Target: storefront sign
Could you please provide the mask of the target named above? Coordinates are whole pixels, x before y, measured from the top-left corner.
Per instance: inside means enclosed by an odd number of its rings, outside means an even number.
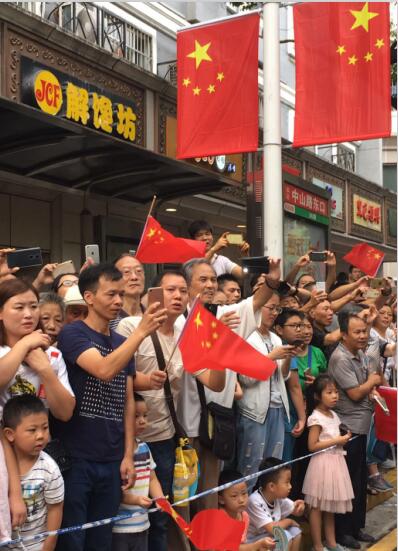
[[[325,199],[291,184],[285,182],[283,187],[284,191],[284,210],[305,218],[311,220],[327,225],[329,224],[328,211],[328,201]]]
[[[361,226],[380,232],[382,228],[381,223],[381,204],[370,200],[357,194],[353,194],[353,223],[357,225]]]
[[[335,186],[317,178],[313,177],[311,181],[315,185],[327,191],[331,194],[331,216],[338,219],[343,220],[343,191],[339,186]]]
[[[22,102],[38,108],[50,115],[65,118],[85,126],[89,126],[106,133],[119,137],[132,142],[136,141],[136,124],[137,118],[133,104],[127,103],[122,99],[92,85],[78,80],[58,71],[50,70],[39,64],[27,58],[22,58],[21,69],[22,89],[21,96]]]
[[[228,162],[225,155],[221,155],[219,156],[214,156],[198,157],[194,159],[197,163],[204,163],[212,166],[214,165],[216,169],[220,172],[235,173],[236,171],[236,163]]]

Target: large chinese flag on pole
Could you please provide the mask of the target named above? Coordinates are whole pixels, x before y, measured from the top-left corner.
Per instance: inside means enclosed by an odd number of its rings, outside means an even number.
[[[178,86],[177,109],[178,128],[177,143],[177,158],[187,158],[255,151],[258,146],[258,54],[259,14],[256,13],[177,32],[177,68]]]
[[[204,242],[181,238],[176,237],[164,229],[154,217],[148,216],[135,257],[142,263],[183,263],[194,258],[205,257],[205,248],[206,246]]]
[[[365,243],[355,245],[343,258],[346,262],[360,269],[362,272],[371,277],[375,277],[384,259],[384,253],[377,249]]]
[[[389,4],[385,2],[303,2],[294,6],[294,20],[296,71],[296,93],[294,146],[298,147],[317,144],[370,139],[391,135],[390,70],[390,33]]]
[[[178,343],[181,353],[185,370],[189,372],[194,372],[204,368],[219,370],[229,369],[238,373],[260,380],[266,380],[271,377],[277,364],[259,352],[223,323],[217,319],[198,301],[193,307],[187,319],[185,326]]]

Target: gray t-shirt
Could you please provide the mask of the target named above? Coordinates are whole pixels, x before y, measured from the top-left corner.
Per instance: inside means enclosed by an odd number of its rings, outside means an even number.
[[[278,408],[283,407],[282,397],[278,387],[279,380],[280,374],[278,369],[276,369],[271,377],[270,386],[270,407],[274,408]],[[268,354],[273,350],[274,346],[270,336],[261,335],[263,339],[268,352]]]
[[[368,434],[370,426],[373,409],[373,404],[368,395],[358,401],[354,401],[350,399],[346,391],[364,384],[367,380],[369,371],[365,354],[361,350],[354,356],[343,344],[339,344],[335,351],[333,352],[329,361],[328,374],[335,380],[339,393],[339,399],[335,409],[340,418],[342,423],[353,433],[358,434]]]

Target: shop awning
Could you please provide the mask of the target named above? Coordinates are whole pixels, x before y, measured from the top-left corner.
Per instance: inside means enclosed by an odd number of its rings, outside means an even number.
[[[239,185],[222,174],[218,175],[200,167],[166,157],[117,138],[57,117],[53,117],[32,108],[0,97],[0,170],[44,182],[86,192],[91,192],[112,198],[117,198],[146,204],[155,194],[160,198],[169,199],[186,195],[216,191],[227,185]]]

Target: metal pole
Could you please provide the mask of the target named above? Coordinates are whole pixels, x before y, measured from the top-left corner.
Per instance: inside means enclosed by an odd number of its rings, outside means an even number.
[[[280,100],[280,55],[279,32],[279,1],[269,1],[264,3],[263,12],[264,82],[264,106],[263,139],[264,143],[263,152],[264,179],[263,188],[263,217],[264,255],[283,258],[283,220],[282,185],[281,131]]]

